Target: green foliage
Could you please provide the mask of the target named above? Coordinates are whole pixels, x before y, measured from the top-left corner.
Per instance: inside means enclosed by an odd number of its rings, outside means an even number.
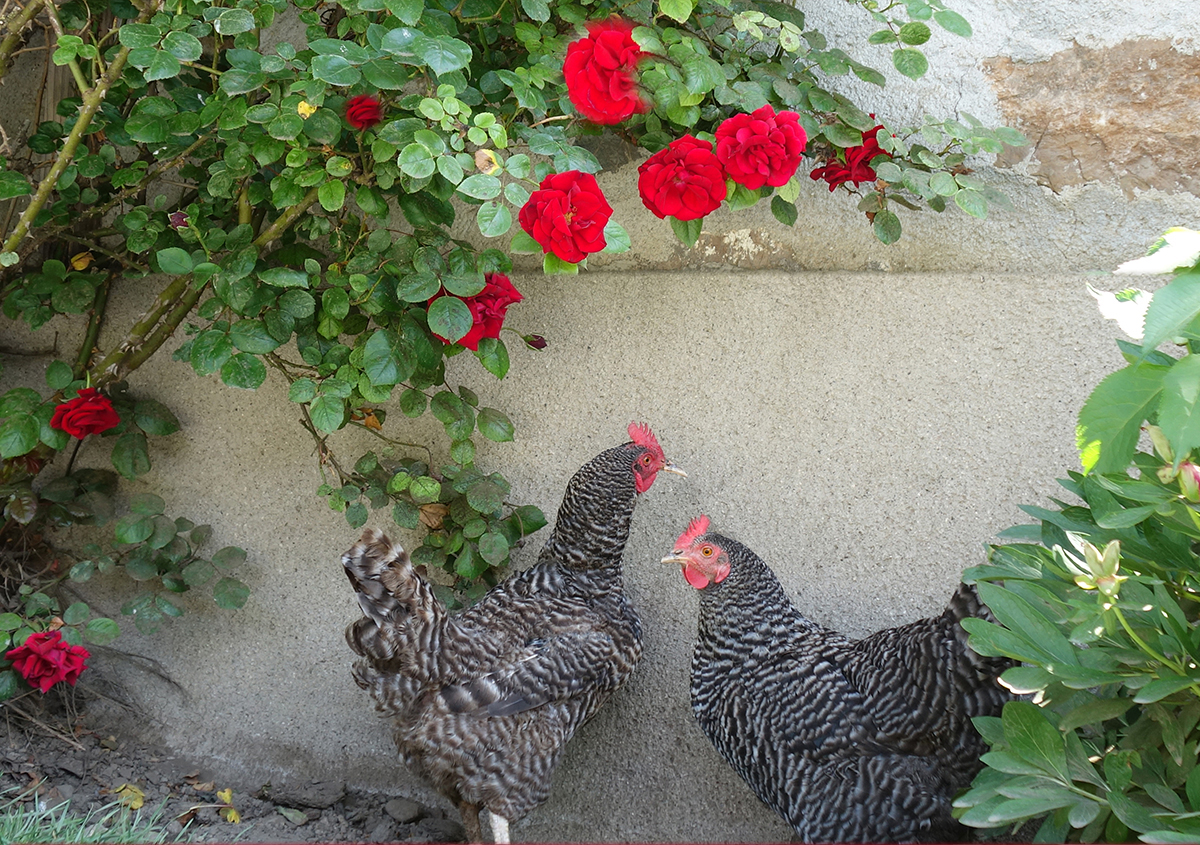
[[[987,565],[966,570],[998,621],[965,620],[971,646],[982,654],[1007,656],[1022,662],[1001,678],[1015,692],[1033,694],[1033,700],[1008,703],[1001,717],[975,720],[991,749],[971,789],[954,803],[965,824],[986,829],[1044,817],[1035,841],[1194,842],[1200,839],[1200,669],[1200,488],[1191,409],[1196,400],[1195,322],[1200,315],[1200,303],[1187,304],[1195,270],[1189,267],[1151,299],[1143,346],[1120,342],[1130,366],[1109,376],[1094,390],[1080,414],[1079,443],[1085,473],[1073,472],[1060,481],[1074,502],[1054,500],[1055,508],[1024,507],[1037,523],[1011,529],[1000,536],[1027,542],[992,547]],[[1182,343],[1181,357],[1166,356],[1155,348],[1169,336]],[[1154,451],[1138,451],[1141,433],[1148,433]]]

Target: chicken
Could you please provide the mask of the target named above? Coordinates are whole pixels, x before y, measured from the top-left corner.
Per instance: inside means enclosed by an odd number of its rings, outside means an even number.
[[[978,758],[988,749],[969,720],[974,716],[998,715],[1009,695],[995,680],[1012,661],[980,656],[967,647],[967,634],[959,622],[969,615],[992,619],[971,585],[960,585],[943,614],[855,640],[808,620],[795,608],[774,574],[760,558],[742,544],[709,530],[708,518],[695,518],[663,562],[681,565],[685,579],[700,592],[699,636],[692,659],[691,700],[695,720],[717,749],[763,802],[785,819],[803,842],[968,841],[966,830],[951,818],[951,800],[983,768]]]
[[[345,638],[356,655],[353,678],[374,697],[377,709],[394,720],[396,742],[406,766],[459,806],[470,841],[481,841],[480,808],[489,810],[495,841],[507,841],[508,822],[518,820],[548,798],[552,774],[569,739],[629,677],[641,656],[642,624],[623,587],[622,557],[637,496],[647,491],[660,471],[685,474],[667,461],[649,426],[631,423],[628,430],[631,441],[603,452],[584,465],[570,480],[551,535],[534,566],[499,583],[476,604],[452,617],[413,568],[406,552],[377,530],[368,529],[342,559],[364,616],[348,626]]]

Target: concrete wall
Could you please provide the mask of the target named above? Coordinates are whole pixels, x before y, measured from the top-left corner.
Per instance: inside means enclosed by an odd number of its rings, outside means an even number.
[[[628,582],[646,621],[646,657],[631,683],[576,739],[560,769],[551,800],[514,829],[517,838],[538,841],[771,841],[790,834],[718,758],[689,717],[686,688],[697,600],[677,571],[657,563],[689,518],[701,512],[766,558],[811,618],[857,635],[938,611],[963,567],[983,561],[983,542],[1022,517],[1016,505],[1042,502],[1075,459],[1074,416],[1092,386],[1118,365],[1114,326],[1100,319],[1083,283],[1142,250],[1164,227],[1200,224],[1196,183],[1197,129],[1175,92],[1196,89],[1199,19],[1193,2],[1114,2],[1083,21],[1075,2],[988,0],[960,10],[976,25],[973,40],[935,35],[928,81],[893,81],[878,97],[878,112],[900,120],[964,109],[987,121],[1011,120],[1039,143],[1027,156],[978,164],[981,177],[1009,192],[1017,208],[977,223],[959,213],[904,215],[905,239],[893,248],[876,244],[852,200],[805,180],[800,224],[786,231],[764,210],[714,214],[696,251],[684,251],[637,200],[635,161],[604,173],[601,182],[634,240],[634,252],[601,260],[577,277],[515,276],[526,301],[510,311],[510,326],[550,338],[545,352],[514,349],[511,376],[499,384],[465,356],[455,360],[451,384],[466,383],[515,420],[515,444],[480,443],[479,464],[503,468],[513,484],[512,500],[540,504],[552,518],[567,478],[589,457],[621,440],[629,420],[647,420],[690,479],[663,476],[638,507],[627,554]],[[241,766],[249,782],[327,776],[430,795],[396,764],[387,729],[350,679],[342,629],[358,613],[337,559],[358,534],[313,494],[320,480],[309,439],[275,377],[255,393],[227,389],[163,357],[136,373],[133,390],[173,407],[184,430],[153,445],[155,470],[126,489],[162,494],[171,513],[215,525],[214,548],[235,543],[250,551],[244,574],[254,593],[244,610],[228,614],[198,602],[184,620],[152,640],[127,633],[118,646],[159,660],[177,687],[120,660],[112,663],[174,746]],[[822,0],[803,7],[838,37],[857,44],[867,31],[843,0]],[[117,291],[111,324],[122,328],[144,308],[153,290],[139,283]],[[40,379],[45,358],[7,360],[1,386]],[[356,431],[332,438],[341,456],[353,457],[376,444]],[[388,419],[403,440],[435,433],[427,421],[405,430],[398,412]],[[122,598],[96,584],[89,597],[116,615]],[[1132,125],[1156,143],[1142,162]],[[79,460],[106,461],[107,450],[87,445]],[[543,537],[518,554],[517,565],[532,561]]]

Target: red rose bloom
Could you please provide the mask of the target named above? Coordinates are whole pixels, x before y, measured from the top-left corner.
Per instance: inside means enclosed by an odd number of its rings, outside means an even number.
[[[712,144],[689,135],[685,135],[651,157],[639,166],[638,189],[644,205],[660,219],[669,216],[685,221],[701,218],[718,208],[727,195],[726,175],[720,161],[712,151]]]
[[[869,163],[875,158],[881,155],[890,157],[890,153],[883,151],[878,144],[877,135],[882,126],[877,126],[863,134],[863,145],[845,149],[845,163],[837,159],[830,159],[825,166],[813,170],[809,177],[815,180],[824,179],[828,182],[831,193],[839,185],[849,181],[855,182],[856,187],[859,183],[876,180],[876,173]]]
[[[765,184],[775,187],[785,185],[798,169],[806,142],[806,133],[799,124],[797,114],[790,111],[777,112],[768,104],[749,114],[739,114],[726,119],[716,130],[716,155],[730,178],[735,182],[751,190],[756,190]]]
[[[642,52],[631,36],[633,24],[617,17],[606,21],[589,23],[588,35],[571,43],[567,49],[563,70],[569,99],[583,117],[595,123],[609,125],[618,123],[633,114],[646,111],[647,107],[638,93],[634,73]]]
[[[548,252],[566,262],[579,263],[588,254],[601,251],[606,245],[604,230],[613,211],[603,195],[594,176],[573,170],[547,176],[521,209],[518,216],[521,227]]]
[[[81,439],[90,434],[106,431],[118,425],[120,420],[109,399],[94,388],[84,388],[79,390],[76,398],[63,403],[56,407],[50,423],[51,427],[62,430],[75,437]]]
[[[358,95],[347,100],[345,104],[345,114],[347,122],[357,130],[365,130],[379,123],[382,119],[382,110],[381,105],[377,99],[369,95]]]
[[[45,693],[56,683],[64,681],[71,685],[75,684],[91,655],[85,648],[68,644],[62,640],[60,631],[32,633],[22,646],[7,651],[5,656],[12,663],[15,670],[32,686]]]
[[[477,350],[481,338],[498,338],[505,318],[508,306],[522,301],[523,297],[515,288],[508,277],[502,273],[490,273],[485,276],[485,287],[481,292],[471,297],[458,297],[466,303],[472,314],[474,323],[470,331],[456,342],[467,349]],[[443,291],[429,300],[429,304],[441,297],[449,294]],[[444,342],[451,342],[438,335]]]

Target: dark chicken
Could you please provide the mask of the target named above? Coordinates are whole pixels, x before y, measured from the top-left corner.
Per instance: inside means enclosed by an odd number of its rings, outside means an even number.
[[[452,617],[411,565],[407,552],[371,528],[342,559],[364,615],[346,629],[347,642],[359,657],[352,670],[357,683],[372,694],[378,710],[394,719],[396,743],[407,766],[459,806],[471,841],[481,841],[479,809],[491,812],[494,839],[507,842],[507,826],[547,799],[552,774],[569,739],[630,676],[641,655],[642,625],[623,588],[622,557],[637,496],[650,488],[660,470],[684,474],[669,463],[647,425],[629,425],[630,442],[605,451],[588,462],[570,479],[552,534],[534,566],[501,582],[471,607]]]
[[[691,697],[693,712],[702,730],[762,801],[784,818],[803,842],[866,842],[967,841],[968,831],[951,818],[951,800],[982,767],[978,757],[988,749],[969,720],[975,716],[998,715],[1009,695],[995,680],[1012,663],[1006,659],[981,657],[967,647],[967,634],[959,622],[969,616],[992,618],[971,585],[960,585],[943,614],[854,640],[806,619],[792,604],[773,572],[748,547],[709,530],[707,516],[693,521],[663,563],[681,564],[686,580],[700,592],[699,637],[692,660]]]

